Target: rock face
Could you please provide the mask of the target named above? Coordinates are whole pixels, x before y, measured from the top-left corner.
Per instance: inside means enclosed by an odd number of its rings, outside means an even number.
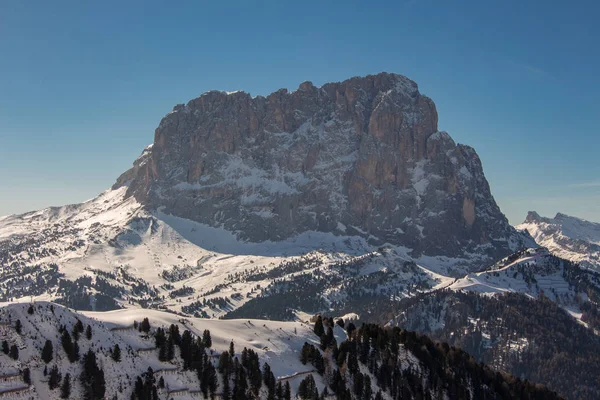
[[[536,211],[530,211],[527,216],[524,222],[516,227],[517,229],[528,232],[535,240],[538,244],[547,248],[556,255],[562,258],[578,263],[582,266],[591,269],[600,270],[600,224],[559,213],[553,218],[541,217]]]
[[[155,132],[154,142],[114,186],[128,185],[128,193],[147,207],[228,230],[249,241],[277,241],[310,230],[368,237],[371,242],[399,244],[412,249],[414,254],[461,256],[474,251],[493,258],[507,254],[521,246],[521,236],[510,226],[493,199],[478,156],[471,147],[456,144],[447,133],[438,131],[436,107],[431,99],[419,93],[416,83],[401,75],[383,73],[315,87],[311,82],[304,82],[292,93],[283,88],[267,96],[253,97],[243,92],[230,93],[211,91],[183,105],[178,105],[163,118]]]

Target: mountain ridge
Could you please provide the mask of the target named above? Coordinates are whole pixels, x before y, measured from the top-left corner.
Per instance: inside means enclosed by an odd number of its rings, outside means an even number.
[[[558,256],[577,263],[585,267],[600,270],[600,223],[592,222],[576,217],[567,215],[559,212],[554,218],[542,217],[535,210],[528,213],[524,222],[516,226],[518,230],[529,233],[535,239],[538,244],[547,248]]]

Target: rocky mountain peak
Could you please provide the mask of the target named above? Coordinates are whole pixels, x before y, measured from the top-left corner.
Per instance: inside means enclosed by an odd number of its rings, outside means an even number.
[[[231,93],[212,91],[175,108],[163,118],[155,132],[154,143],[116,183],[115,187],[128,186],[127,192],[147,207],[228,230],[249,241],[277,241],[308,231],[332,232],[337,235],[360,235],[375,243],[399,244],[414,250],[414,254],[462,256],[475,251],[490,257],[504,255],[520,246],[520,237],[501,213],[492,196],[475,149],[455,143],[447,133],[438,131],[438,116],[434,102],[420,93],[415,82],[401,75],[381,73],[317,86],[308,81],[301,83],[296,91],[281,89],[266,96],[253,96],[244,92]]]

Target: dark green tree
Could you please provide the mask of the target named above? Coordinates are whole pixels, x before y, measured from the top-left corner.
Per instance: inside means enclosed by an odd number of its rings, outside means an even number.
[[[69,373],[67,373],[64,378],[61,387],[61,393],[60,397],[63,399],[67,399],[70,397],[71,391],[71,378]]]
[[[49,389],[52,390],[56,389],[59,385],[62,378],[62,376],[58,369],[57,365],[54,365],[50,370],[48,377],[48,381]]]
[[[46,339],[45,343],[44,348],[43,346],[41,357],[43,361],[47,364],[53,359],[53,346],[52,341]]]
[[[10,357],[15,360],[17,360],[19,357],[19,350],[17,346],[13,344],[10,348],[9,353],[9,357]]]
[[[31,383],[31,373],[29,368],[28,367],[24,369],[22,375],[24,383],[25,383],[28,385],[32,384]]]
[[[106,388],[104,373],[102,369],[98,367],[95,353],[90,348],[83,358],[83,371],[81,374],[80,378],[83,388],[83,395],[84,399],[89,400],[103,399],[105,394]]]
[[[202,338],[202,342],[205,348],[211,348],[212,344],[212,340],[211,335],[209,330],[204,330]]]
[[[121,350],[119,345],[117,344],[115,344],[113,350],[112,348],[112,353],[111,355],[112,359],[116,362],[120,362],[121,360]]]
[[[145,317],[140,325],[140,331],[147,333],[149,332],[151,327],[150,324],[149,320],[146,316],[146,319]]]
[[[321,316],[319,315],[317,318],[317,319],[314,326],[314,333],[319,337],[321,337],[325,332],[323,324],[323,320]]]

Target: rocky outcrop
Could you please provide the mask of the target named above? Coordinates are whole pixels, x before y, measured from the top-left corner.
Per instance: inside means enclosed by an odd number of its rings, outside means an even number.
[[[447,133],[438,131],[438,117],[434,101],[419,93],[416,83],[401,75],[382,73],[316,87],[310,82],[304,82],[293,92],[281,89],[265,97],[243,93],[208,92],[184,105],[178,105],[162,119],[155,133],[154,143],[117,182],[114,186],[128,185],[128,194],[152,209],[161,208],[163,212],[224,228],[249,241],[276,241],[310,230],[365,236],[374,243],[393,243],[411,248],[414,254],[461,256],[476,252],[493,258],[507,254],[520,246],[520,237],[508,223],[493,199],[478,156],[472,148],[455,143]]]

